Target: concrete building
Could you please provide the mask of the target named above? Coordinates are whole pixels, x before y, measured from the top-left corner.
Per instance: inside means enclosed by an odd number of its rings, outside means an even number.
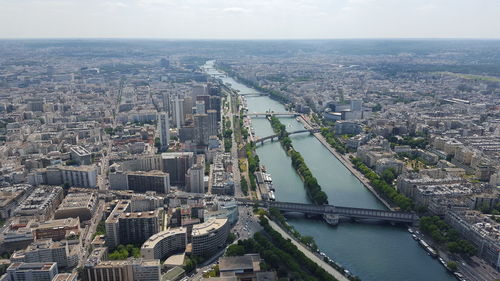
[[[71,161],[72,160],[76,161],[79,165],[90,165],[92,161],[91,154],[88,150],[80,146],[74,146],[70,148]]]
[[[86,221],[91,219],[94,214],[98,204],[98,198],[97,193],[90,192],[92,193],[69,193],[64,199],[59,207],[56,211],[54,217],[55,219],[74,218],[78,217],[82,221]]]
[[[83,272],[83,280],[86,281],[160,281],[161,277],[160,264],[159,260],[129,259],[128,260],[106,261],[101,261],[95,264],[85,266]]]
[[[5,280],[12,281],[52,281],[58,273],[58,270],[55,262],[49,262],[45,263],[12,263],[7,269],[7,279]]]
[[[97,167],[92,165],[84,165],[80,166],[61,166],[51,167],[43,169],[39,169],[29,175],[28,176],[28,182],[33,185],[39,185],[43,184],[52,185],[63,185],[67,184],[71,187],[86,187],[93,188],[97,187]]]
[[[130,204],[130,200],[123,200],[118,202],[118,203],[105,221],[106,233],[106,243],[109,248],[114,248],[120,244],[142,244],[150,237],[159,232],[160,228],[160,217],[161,213],[158,209],[153,211],[145,212],[131,212]]]
[[[5,219],[9,218],[13,215],[15,210],[20,203],[28,197],[35,188],[31,185],[27,184],[19,184],[13,186],[2,188],[0,190],[0,218]]]
[[[207,111],[208,119],[208,135],[210,136],[214,136],[218,135],[219,131],[218,125],[218,121],[217,114],[218,114],[216,110],[215,110],[212,109]]]
[[[27,216],[44,220],[49,218],[57,207],[61,202],[63,198],[63,189],[57,185],[56,187],[50,186],[42,186],[35,189],[26,199],[22,201],[20,205],[16,208],[14,212],[16,216]]]
[[[205,173],[205,168],[204,164],[198,163],[189,168],[186,175],[188,183],[187,186],[187,191],[193,193],[204,193],[205,191],[204,179]]]
[[[59,268],[73,267],[78,264],[81,251],[80,244],[78,240],[69,241],[67,240],[55,242],[51,239],[39,239],[23,250],[14,252],[11,257],[12,262],[42,263],[45,262],[56,262]]]
[[[161,171],[150,171],[146,172],[131,172],[127,173],[127,189],[132,190],[136,192],[143,193],[149,191],[153,191],[165,194],[169,192],[170,184],[169,174]]]
[[[185,251],[186,247],[187,239],[187,229],[183,227],[179,227],[160,232],[152,236],[142,245],[141,250],[141,256],[146,259],[157,259],[164,260],[174,254],[180,253]]]
[[[62,176],[62,181],[63,185],[68,184],[72,187],[86,187],[93,188],[97,187],[97,166],[85,166],[61,166],[60,168]]]
[[[176,128],[179,129],[183,126],[184,126],[185,122],[184,103],[184,99],[181,99],[177,96],[174,100],[174,105],[173,109],[174,109],[173,115],[174,121],[176,125]]]
[[[220,278],[229,278],[234,277],[238,280],[277,280],[275,272],[263,272],[260,267],[261,259],[259,254],[247,254],[243,256],[223,257],[219,259]],[[267,275],[265,279],[260,279],[259,276],[262,277],[263,274]]]
[[[188,170],[193,164],[194,160],[194,156],[193,152],[170,152],[166,153],[162,153],[161,158],[162,156],[163,171],[169,174],[170,182],[171,185],[182,186],[186,186],[186,174]]]
[[[226,242],[229,231],[229,223],[227,219],[209,219],[203,223],[194,225],[192,231],[191,235],[192,247],[192,254],[199,256],[209,256],[214,254],[218,251],[223,248]]]
[[[210,135],[209,133],[210,127],[209,120],[209,116],[206,114],[195,114],[194,116],[193,114],[194,126],[194,143],[197,145],[208,145],[208,139]]]
[[[158,114],[158,127],[160,142],[161,144],[160,151],[167,151],[168,149],[170,137],[170,133],[169,131],[170,127],[169,122],[169,114],[164,112]]]
[[[55,241],[63,240],[72,235],[79,235],[81,231],[80,228],[80,222],[78,218],[65,218],[67,219],[50,220],[48,221],[38,222],[31,224],[33,231],[35,239],[51,239]]]
[[[205,101],[201,100],[196,100],[196,104],[195,109],[193,112],[193,114],[206,114],[206,106]]]

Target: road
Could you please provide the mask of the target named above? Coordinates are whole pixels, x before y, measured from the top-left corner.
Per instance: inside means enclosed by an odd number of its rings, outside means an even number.
[[[234,195],[237,197],[244,197],[241,187],[240,183],[241,181],[241,177],[239,169],[238,156],[238,146],[235,138],[234,121],[234,117],[235,115],[233,111],[232,94],[228,92],[228,96],[227,100],[229,105],[229,109],[225,112],[225,116],[231,120],[231,129],[233,132],[231,139],[232,139],[232,145],[230,153],[231,154],[233,174],[234,184],[234,190],[235,188]],[[237,107],[236,110],[237,112]]]

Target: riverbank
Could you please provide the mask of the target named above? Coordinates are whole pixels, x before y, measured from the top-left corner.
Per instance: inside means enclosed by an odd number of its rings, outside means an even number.
[[[319,140],[322,145],[330,151],[330,153],[334,155],[353,175],[371,192],[376,196],[378,200],[384,204],[387,208],[393,211],[395,210],[371,185],[368,179],[355,168],[352,164],[349,159],[335,151],[335,149],[331,147],[323,136],[319,133],[314,133],[314,136]]]
[[[321,259],[314,253],[305,247],[293,237],[285,231],[276,223],[269,218],[269,225],[276,231],[286,239],[288,239],[303,253],[310,259],[321,267],[330,274],[340,281],[350,281],[348,278]]]

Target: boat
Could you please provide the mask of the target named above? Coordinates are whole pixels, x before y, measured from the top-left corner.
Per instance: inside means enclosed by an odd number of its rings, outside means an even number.
[[[435,257],[437,257],[437,252],[429,245],[423,240],[420,240],[419,242],[422,247],[428,252],[430,256]]]
[[[414,234],[413,233],[412,238],[417,241],[420,239]]]
[[[410,228],[408,228],[408,232],[412,234],[414,233],[412,229]]]

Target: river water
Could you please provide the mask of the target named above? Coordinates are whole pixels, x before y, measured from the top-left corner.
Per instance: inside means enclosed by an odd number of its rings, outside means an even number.
[[[448,281],[455,280],[436,259],[432,258],[411,237],[406,228],[382,224],[350,223],[345,221],[337,226],[331,226],[320,220],[297,217],[288,217],[288,222],[292,225],[303,235],[312,236],[321,250],[352,273],[367,281]],[[354,175],[312,135],[305,133],[291,136],[293,147],[302,154],[306,163],[328,196],[329,203],[340,206],[380,209],[385,208],[371,192],[365,188]],[[302,181],[291,165],[291,160],[278,142],[267,142],[263,145],[257,146],[257,153],[261,162],[272,176],[276,190],[275,194],[277,201],[306,203],[308,199]],[[246,97],[248,113],[268,111],[281,112],[286,111],[282,104],[266,96]],[[274,134],[269,122],[266,118],[253,118],[251,123],[257,137],[262,137]],[[255,91],[229,77],[222,79],[224,83],[230,83],[232,88],[238,90],[240,94],[256,93]],[[293,118],[280,118],[281,122],[286,125],[288,131],[303,129],[303,125]],[[219,74],[214,68],[207,70],[211,74]],[[205,67],[213,65],[209,61]]]

